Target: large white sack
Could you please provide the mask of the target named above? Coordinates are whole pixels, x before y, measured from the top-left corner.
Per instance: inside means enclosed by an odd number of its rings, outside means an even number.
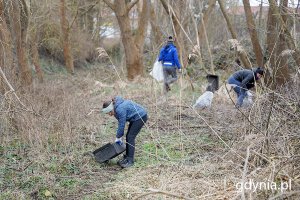
[[[154,64],[152,71],[150,73],[151,76],[159,82],[162,82],[164,80],[163,69],[161,62],[156,61]]]
[[[193,108],[207,108],[211,107],[211,105],[213,98],[214,95],[213,92],[209,91],[204,92],[199,98],[198,98],[196,102],[193,106]]]
[[[242,107],[249,107],[253,105],[253,95],[250,91],[246,91],[246,96],[243,101]]]

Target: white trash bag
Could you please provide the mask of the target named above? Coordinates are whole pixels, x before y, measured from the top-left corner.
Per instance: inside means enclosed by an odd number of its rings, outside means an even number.
[[[253,105],[253,95],[250,91],[246,91],[246,96],[243,101],[242,107],[249,107]]]
[[[163,69],[161,62],[158,62],[156,59],[156,63],[155,61],[152,71],[150,73],[151,76],[159,82],[162,82],[164,80]]]
[[[195,104],[194,103],[193,108],[210,108],[211,106],[211,105],[213,98],[214,95],[213,92],[209,91],[205,91],[197,100]]]

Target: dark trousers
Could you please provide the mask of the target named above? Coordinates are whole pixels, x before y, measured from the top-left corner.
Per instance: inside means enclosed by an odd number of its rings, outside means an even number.
[[[232,84],[237,85],[234,88],[234,90],[237,95],[237,106],[240,107],[242,106],[244,98],[247,96],[247,92],[246,94],[247,89],[246,88],[242,88],[242,83],[234,78],[234,77],[231,76],[228,80],[229,85],[230,84]]]
[[[164,79],[164,83],[169,84],[170,84],[176,81],[177,80],[176,67],[172,66],[163,66]]]
[[[134,161],[135,145],[135,139],[137,135],[146,122],[148,118],[146,114],[145,116],[138,120],[133,122],[130,122],[126,136],[126,158],[129,160]]]

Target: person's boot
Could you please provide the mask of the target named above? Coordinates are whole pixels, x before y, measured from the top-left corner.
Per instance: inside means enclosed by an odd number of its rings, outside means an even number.
[[[127,156],[125,155],[124,154],[123,158],[118,161],[117,164],[121,166],[121,164],[123,164],[127,162]]]
[[[169,84],[165,83],[165,88],[166,92],[169,92],[171,90]]]
[[[124,163],[120,163],[120,165],[122,168],[126,168],[130,167],[134,165],[134,162],[130,159],[126,159],[126,163],[124,160]]]

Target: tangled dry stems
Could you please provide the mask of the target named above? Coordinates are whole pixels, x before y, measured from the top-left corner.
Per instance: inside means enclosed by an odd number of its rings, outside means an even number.
[[[216,98],[211,109],[201,110],[193,110],[190,106],[194,103],[191,95],[188,82],[181,82],[182,90],[172,92],[165,98],[161,96],[160,86],[148,78],[138,83],[128,83],[120,80],[116,84],[100,82],[93,74],[88,73],[83,76],[67,77],[57,77],[41,85],[35,85],[33,90],[24,94],[20,94],[24,103],[28,106],[26,111],[10,94],[2,98],[1,103],[1,145],[4,146],[17,139],[29,146],[21,154],[28,159],[11,166],[23,173],[31,165],[46,165],[38,168],[38,173],[46,176],[46,182],[50,185],[54,185],[58,174],[45,171],[54,154],[58,159],[57,164],[62,167],[70,163],[78,166],[78,172],[69,176],[76,179],[89,180],[87,185],[82,188],[79,196],[74,196],[78,191],[73,192],[63,189],[56,192],[58,198],[70,199],[79,198],[91,195],[100,191],[104,192],[107,198],[116,199],[155,199],[159,198],[172,199],[176,198],[189,199],[238,199],[242,198],[263,199],[279,197],[288,197],[295,200],[299,197],[300,171],[298,166],[299,160],[299,121],[300,117],[299,110],[299,85],[295,85],[289,89],[283,88],[277,91],[264,90],[256,94],[254,106],[248,109],[236,110],[230,101],[220,101]],[[122,171],[114,165],[100,166],[91,159],[82,155],[86,150],[95,148],[102,144],[113,140],[114,135],[109,126],[115,127],[113,120],[106,119],[97,112],[90,114],[92,110],[99,108],[102,102],[117,94],[132,99],[142,104],[148,109],[150,118],[145,130],[138,139],[137,150],[137,163],[142,162],[142,158],[146,157],[149,161],[142,167],[137,167]],[[258,181],[271,181],[288,180],[292,181],[293,190],[282,194],[275,191],[240,191],[235,188],[236,183],[252,179]],[[166,152],[162,154],[157,153],[151,154],[143,148],[143,143],[155,143],[156,152]],[[180,156],[175,158],[168,154],[179,151]],[[20,190],[16,191],[18,197],[25,194]]]

